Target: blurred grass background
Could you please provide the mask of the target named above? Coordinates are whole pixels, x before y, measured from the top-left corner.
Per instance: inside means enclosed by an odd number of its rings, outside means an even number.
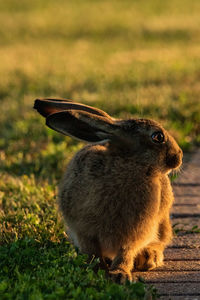
[[[30,238],[44,246],[47,242],[60,243],[64,240],[63,225],[58,215],[56,205],[56,187],[66,164],[82,144],[59,134],[45,127],[44,121],[32,108],[34,99],[38,97],[59,97],[70,98],[76,101],[99,107],[115,117],[144,117],[156,119],[171,131],[185,151],[200,143],[200,1],[174,0],[163,1],[155,0],[95,0],[91,1],[37,0],[33,1],[21,0],[0,0],[0,102],[1,106],[0,123],[0,199],[1,245],[19,245],[14,248],[16,253],[27,244],[16,244],[21,240]],[[4,282],[2,289],[9,299],[19,294],[15,284],[21,282],[21,293],[26,295],[29,284],[23,286],[25,279],[21,279],[21,259],[12,263],[11,271],[1,268],[8,276],[10,284]],[[37,298],[42,289],[35,285],[36,290],[31,292]],[[2,261],[4,268],[7,263],[7,253]],[[16,274],[13,270],[14,266],[18,270]],[[27,263],[27,271],[31,267]]]

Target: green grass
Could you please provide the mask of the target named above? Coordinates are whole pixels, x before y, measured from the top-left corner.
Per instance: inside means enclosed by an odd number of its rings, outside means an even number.
[[[93,263],[87,265],[85,256],[77,255],[67,241],[63,224],[56,205],[57,185],[64,171],[65,166],[73,155],[83,144],[61,135],[45,127],[43,119],[32,108],[35,97],[64,97],[102,108],[115,117],[146,117],[156,119],[172,132],[184,150],[200,145],[200,87],[199,83],[200,69],[200,2],[196,0],[191,1],[181,0],[158,1],[104,0],[85,1],[43,0],[28,1],[24,0],[0,0],[0,55],[1,59],[0,78],[0,220],[0,287],[1,299],[78,299],[143,299],[146,292],[144,283],[122,286],[113,284],[106,280],[101,271],[97,275],[92,271]]]
[[[0,276],[4,278],[0,285],[0,293],[1,299],[91,299],[144,299],[145,295],[155,294],[154,289],[150,287],[148,291],[142,282],[131,284],[127,282],[125,286],[118,285],[105,280],[105,276],[104,272],[99,270],[98,274],[94,274],[93,268],[96,262],[92,262],[86,265],[86,257],[82,255],[77,255],[73,248],[65,241],[57,243],[48,241],[41,243],[33,239],[25,239],[19,240],[11,244],[4,246],[1,252],[0,271]]]
[[[187,224],[175,223],[173,226],[173,231],[174,235],[185,234],[199,234],[200,232],[200,227],[199,229],[198,225],[195,225],[189,228],[188,229],[189,225],[189,224],[185,223]]]

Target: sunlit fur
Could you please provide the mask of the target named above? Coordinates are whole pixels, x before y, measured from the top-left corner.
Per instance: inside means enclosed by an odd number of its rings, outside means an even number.
[[[177,144],[170,134],[155,121],[145,119],[119,120],[103,117],[81,111],[68,111],[66,115],[66,124],[58,124],[58,116],[54,125],[54,116],[50,118],[50,127],[62,132],[66,131],[69,113],[76,119],[74,126],[80,121],[85,122],[89,128],[95,128],[97,136],[102,136],[102,140],[108,139],[108,141],[87,145],[75,155],[69,164],[59,189],[59,200],[60,208],[67,226],[68,235],[74,244],[84,253],[90,256],[94,255],[100,258],[100,264],[114,280],[123,282],[127,279],[132,280],[132,270],[149,270],[161,265],[163,261],[163,252],[166,246],[171,241],[172,231],[169,216],[171,206],[174,198],[168,174],[171,170],[179,168],[182,162],[182,152]],[[162,131],[165,137],[164,143],[160,144],[154,143],[151,138],[152,132]],[[106,265],[106,257],[112,261],[110,265]]]

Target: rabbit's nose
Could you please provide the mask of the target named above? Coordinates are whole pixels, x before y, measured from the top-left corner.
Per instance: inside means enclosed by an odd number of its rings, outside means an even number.
[[[182,161],[183,153],[181,149],[177,152],[179,153],[170,153],[169,155],[169,152],[166,159],[166,163],[168,167],[173,168],[171,169],[178,168],[182,163]]]

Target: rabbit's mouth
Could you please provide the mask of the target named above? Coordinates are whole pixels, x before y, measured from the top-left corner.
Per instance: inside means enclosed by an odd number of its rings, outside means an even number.
[[[174,154],[170,154],[170,155],[168,154],[166,158],[166,164],[168,168],[172,169],[176,169],[180,167],[182,163],[182,159],[183,155],[181,148],[178,153]]]

